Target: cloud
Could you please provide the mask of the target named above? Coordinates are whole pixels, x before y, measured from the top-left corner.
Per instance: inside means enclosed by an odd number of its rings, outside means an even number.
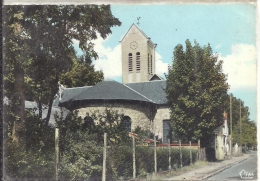
[[[156,61],[155,63],[156,67],[155,69],[157,74],[158,74],[163,77],[164,77],[164,73],[168,74],[168,64],[163,62],[162,59],[161,55],[157,52],[156,51],[155,58],[156,56],[155,60],[156,58],[155,62]]]
[[[109,39],[109,37],[105,40],[99,36],[99,38],[92,42],[95,44],[95,51],[98,53],[99,59],[93,61],[94,66],[96,70],[102,70],[105,78],[111,78],[120,77],[122,74],[122,70],[121,53],[121,49],[120,44],[113,48],[107,47],[106,47],[102,44]]]
[[[230,90],[231,92],[242,88],[256,88],[256,49],[253,45],[243,44],[236,44],[231,47],[232,51],[231,55],[223,56],[219,55],[219,59],[224,61],[223,62],[223,72],[228,75],[227,80],[228,78],[228,83],[230,86]]]
[[[117,45],[117,46],[113,48],[107,47],[104,46],[104,43],[111,37],[109,36],[104,40],[98,33],[97,37],[99,37],[91,42],[95,44],[94,49],[98,54],[99,58],[97,60],[93,60],[93,62],[92,62],[95,68],[95,70],[102,70],[105,78],[117,78],[122,76],[121,55],[121,49],[120,45]],[[80,55],[84,53],[78,48],[79,44],[80,43],[76,40],[73,40],[74,47],[76,48],[77,54],[78,55]]]

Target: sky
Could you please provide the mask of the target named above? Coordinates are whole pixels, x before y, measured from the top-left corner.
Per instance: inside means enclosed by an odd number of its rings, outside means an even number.
[[[219,60],[223,60],[223,71],[227,76],[227,81],[230,86],[228,93],[232,93],[237,98],[241,99],[244,103],[244,105],[249,107],[250,119],[256,121],[257,117],[256,98],[257,92],[256,77],[257,79],[256,68],[256,5],[247,3],[248,4],[184,4],[122,5],[111,5],[112,14],[122,22],[122,26],[112,27],[112,32],[107,39],[103,40],[100,36],[95,42],[95,49],[98,53],[99,59],[93,62],[96,70],[103,70],[105,78],[110,78],[122,83],[121,53],[120,40],[130,28],[133,23],[137,25],[137,17],[140,17],[138,26],[153,42],[157,44],[156,51],[156,73],[164,77],[164,73],[167,73],[167,69],[168,65],[172,65],[174,47],[179,44],[185,45],[185,42],[188,38],[192,43],[195,40],[202,46],[210,44],[213,50],[214,54],[218,54]],[[82,53],[78,50],[79,55]]]

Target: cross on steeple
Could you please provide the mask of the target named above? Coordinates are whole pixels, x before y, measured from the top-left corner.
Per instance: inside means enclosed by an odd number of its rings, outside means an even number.
[[[139,24],[139,19],[142,17],[137,17],[138,22],[137,23],[138,27],[140,23]]]

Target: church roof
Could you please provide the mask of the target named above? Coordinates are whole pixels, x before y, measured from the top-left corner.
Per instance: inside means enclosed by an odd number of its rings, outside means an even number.
[[[62,100],[59,102],[68,102],[74,99],[72,98],[87,90],[93,86],[85,86],[83,87],[79,87],[69,88],[65,88],[62,93]]]
[[[145,102],[156,103],[155,102],[141,94],[135,90],[128,86],[117,82],[111,79],[107,79],[99,83],[92,87],[85,87],[80,89],[82,90],[78,90],[75,87],[73,91],[71,90],[73,89],[69,90],[65,89],[63,93],[64,93],[65,97],[62,97],[60,103],[63,103],[71,101],[95,100],[128,100],[141,101]],[[72,92],[70,91],[74,92],[72,94],[68,94],[68,92]],[[72,95],[75,94],[75,96]]]
[[[146,39],[148,39],[153,45],[155,44],[151,41],[150,37],[147,36],[142,30],[137,27],[139,26],[137,26],[133,23],[131,27],[129,29],[125,34],[121,40],[120,41],[121,43],[129,32],[131,28],[135,27],[143,34]]]
[[[160,80],[164,80],[162,77],[157,74],[155,74],[148,80],[151,81]]]
[[[167,104],[167,99],[165,91],[166,87],[166,81],[164,80],[158,80],[156,81],[152,81],[136,83],[131,83],[125,84],[129,87],[143,95],[148,98],[152,100],[157,104]]]

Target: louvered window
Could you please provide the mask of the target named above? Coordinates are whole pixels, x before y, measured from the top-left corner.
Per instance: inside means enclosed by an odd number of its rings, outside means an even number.
[[[153,74],[153,68],[152,61],[153,63],[152,54],[151,56],[151,61],[150,65],[151,67],[150,68],[151,72],[149,73]]]
[[[148,73],[150,73],[150,65],[149,56],[149,52],[148,54]]]
[[[129,53],[128,56],[128,66],[129,72],[132,72],[132,67],[133,69],[132,63],[133,65],[132,58],[132,53]]]
[[[140,71],[140,52],[137,52],[136,55],[136,71]]]

